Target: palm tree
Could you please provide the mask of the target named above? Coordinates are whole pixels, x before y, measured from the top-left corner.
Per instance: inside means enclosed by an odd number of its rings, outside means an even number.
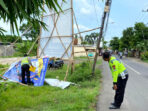
[[[59,9],[61,10],[61,9],[58,3],[58,0],[0,0],[0,16],[1,20],[3,20],[5,22],[10,22],[11,28],[13,33],[15,28],[16,29],[18,33],[17,19],[18,20],[21,22],[24,20],[28,21],[29,22],[33,23],[33,27],[34,26],[36,22],[37,22],[45,28],[45,23],[41,22],[40,17],[41,19],[41,12],[45,11],[44,8],[43,4],[46,4],[48,8],[53,9],[56,11]],[[2,30],[4,29],[0,28],[0,35],[1,33],[2,32],[4,31]]]

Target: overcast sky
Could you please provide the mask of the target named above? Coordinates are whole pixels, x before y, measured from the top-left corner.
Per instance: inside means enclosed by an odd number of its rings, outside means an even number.
[[[142,12],[143,9],[148,9],[148,0],[112,0],[112,4],[110,17],[108,29],[107,33],[105,37],[105,40],[109,41],[112,37],[117,36],[121,37],[122,35],[122,31],[128,27],[135,26],[133,25],[137,22],[141,22],[148,23],[148,12]],[[81,31],[83,31],[98,27],[100,27],[101,21],[102,16],[104,7],[104,2],[101,1],[103,0],[73,0],[74,2],[74,9],[79,26]],[[5,23],[2,21],[0,21],[0,27],[3,27],[6,31],[7,29],[7,34],[11,34],[10,31],[10,27],[9,23]],[[74,22],[75,32],[77,32],[75,23]],[[97,32],[99,32],[99,30],[94,31]],[[19,22],[18,24],[20,25]],[[85,33],[88,34],[90,33]]]

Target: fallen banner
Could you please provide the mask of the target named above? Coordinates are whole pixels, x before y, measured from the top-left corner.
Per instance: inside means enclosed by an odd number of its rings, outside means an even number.
[[[44,81],[47,69],[49,58],[40,58],[38,59],[33,59],[31,60],[32,64],[35,68],[36,69],[35,72],[30,72],[30,76],[32,83],[33,81],[34,86],[42,86],[44,83]],[[7,78],[14,81],[22,83],[20,82],[22,82],[21,71],[21,62],[15,62],[17,63],[13,63],[8,70],[7,70],[3,76],[5,78]],[[25,77],[26,79],[27,82],[27,77]]]

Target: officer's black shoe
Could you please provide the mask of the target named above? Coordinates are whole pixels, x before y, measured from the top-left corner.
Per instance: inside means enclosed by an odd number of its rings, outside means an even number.
[[[111,105],[115,105],[115,103],[113,102],[111,103],[109,104]]]
[[[120,109],[120,107],[118,106],[113,105],[108,108],[110,109]]]

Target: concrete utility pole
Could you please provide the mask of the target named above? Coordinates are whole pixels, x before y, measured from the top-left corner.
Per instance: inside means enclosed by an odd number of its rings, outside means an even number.
[[[101,39],[103,35],[104,25],[106,18],[107,14],[109,11],[111,4],[112,0],[106,0],[104,12],[102,19],[101,27],[100,30],[99,37],[97,41],[97,45],[96,52],[93,65],[92,71],[92,75],[93,77],[95,73],[95,69],[98,55],[100,46]]]

